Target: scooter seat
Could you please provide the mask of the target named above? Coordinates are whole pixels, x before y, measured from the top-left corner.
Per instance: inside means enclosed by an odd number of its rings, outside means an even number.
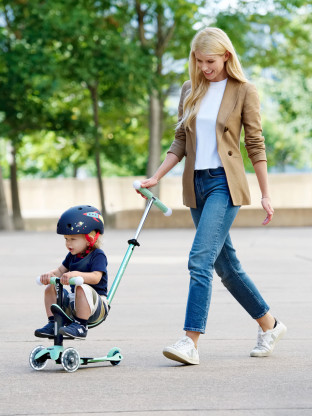
[[[63,321],[63,324],[66,325],[70,324],[74,320],[68,316],[61,307],[56,304],[52,304],[50,309],[56,319],[57,316],[61,316]]]

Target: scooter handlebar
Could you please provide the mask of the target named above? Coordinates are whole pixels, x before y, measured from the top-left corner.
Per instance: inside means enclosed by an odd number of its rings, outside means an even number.
[[[69,284],[72,285],[81,286],[84,282],[84,281],[83,277],[79,276],[75,277],[73,277],[69,279]],[[56,278],[57,277],[54,276],[50,277],[50,284],[56,284]],[[41,286],[42,285],[43,285],[40,280],[40,276],[39,275],[36,279],[37,284]]]
[[[133,183],[133,187],[148,199],[154,199],[154,204],[163,212],[165,216],[170,216],[172,213],[172,209],[168,207],[164,204],[156,197],[153,194],[150,190],[146,188],[142,188],[139,180],[137,180]]]

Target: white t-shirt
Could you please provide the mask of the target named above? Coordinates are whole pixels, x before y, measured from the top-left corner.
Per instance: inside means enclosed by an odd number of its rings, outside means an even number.
[[[201,102],[199,111],[196,118],[196,153],[195,170],[211,169],[223,166],[217,150],[216,131],[216,123],[217,117],[225,89],[227,83],[227,79],[217,82],[210,82],[208,90]]]

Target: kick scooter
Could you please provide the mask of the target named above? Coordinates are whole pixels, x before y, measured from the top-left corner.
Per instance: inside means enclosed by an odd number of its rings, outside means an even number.
[[[57,303],[51,306],[51,310],[54,316],[55,320],[54,336],[50,338],[54,340],[54,345],[50,347],[46,347],[39,345],[32,350],[29,357],[30,366],[37,371],[42,370],[46,366],[49,359],[55,360],[56,364],[61,364],[64,370],[68,372],[75,372],[81,366],[89,364],[108,361],[114,366],[119,364],[123,358],[119,348],[115,347],[110,350],[106,356],[94,358],[90,357],[80,357],[79,353],[74,347],[64,348],[63,343],[63,339],[73,339],[64,336],[59,333],[59,329],[63,326],[68,324],[74,320],[66,314],[63,309],[63,286],[60,282],[60,278],[56,277],[50,277],[50,284],[55,285],[57,297]],[[172,215],[172,210],[166,206],[146,188],[141,188],[140,181],[135,181],[133,187],[147,198],[148,202],[134,237],[128,241],[129,246],[124,257],[114,280],[108,294],[107,301],[109,309],[118,287],[135,247],[140,245],[137,240],[150,210],[153,204],[161,210],[166,217]],[[83,277],[75,277],[70,279],[69,285],[83,285]],[[107,318],[107,313],[103,320],[93,325],[88,325],[88,328],[92,328],[103,322]],[[38,276],[37,283],[41,285],[40,280]]]

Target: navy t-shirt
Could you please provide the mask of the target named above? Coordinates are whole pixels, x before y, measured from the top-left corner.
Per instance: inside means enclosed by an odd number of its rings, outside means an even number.
[[[70,271],[91,272],[95,271],[104,272],[99,283],[95,285],[90,284],[91,287],[94,288],[97,293],[102,296],[102,295],[107,296],[107,258],[102,249],[95,249],[84,258],[80,258],[75,255],[73,255],[69,252],[63,262],[63,266]],[[74,287],[72,287],[72,292],[74,292]]]

